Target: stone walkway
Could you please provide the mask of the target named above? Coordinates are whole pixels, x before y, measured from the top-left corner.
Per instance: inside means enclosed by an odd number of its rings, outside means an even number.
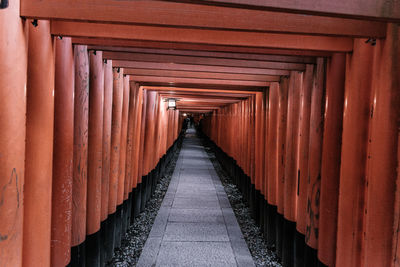
[[[137,266],[255,266],[223,187],[200,141],[196,136],[194,129],[188,129],[171,182],[141,255]]]

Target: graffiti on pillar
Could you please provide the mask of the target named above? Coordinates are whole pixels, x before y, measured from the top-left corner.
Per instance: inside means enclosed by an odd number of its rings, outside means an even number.
[[[312,186],[311,193],[310,197],[307,200],[307,213],[308,219],[306,227],[305,241],[308,243],[313,234],[315,239],[318,239],[319,231],[318,227],[319,223],[319,215],[320,195],[320,191],[321,177],[319,173],[318,177]],[[309,176],[309,180],[310,182],[310,178]]]
[[[20,206],[20,191],[18,177],[17,172],[15,168],[13,168],[10,177],[9,181],[1,188],[0,195],[0,214],[2,214],[2,220],[6,220],[11,219],[10,222],[5,224],[11,228],[9,229],[0,229],[0,242],[4,241],[10,238],[11,240],[10,234],[13,234],[13,228],[16,224],[18,219],[18,215]],[[14,202],[10,205],[5,205],[6,200],[8,202]],[[11,208],[14,206],[15,204],[15,208]]]

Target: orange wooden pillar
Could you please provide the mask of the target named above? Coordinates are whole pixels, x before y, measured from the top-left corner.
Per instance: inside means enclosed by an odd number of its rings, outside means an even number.
[[[137,196],[135,204],[135,217],[143,210],[142,205],[142,197],[143,193],[142,192],[144,189],[143,177],[145,172],[144,167],[144,141],[146,130],[146,120],[147,98],[147,90],[142,89],[143,93],[142,91],[143,96],[142,103],[142,114],[140,124],[140,133],[139,137],[140,143],[138,149],[139,147],[139,154],[138,159],[139,157],[138,168],[138,177]],[[144,202],[143,205],[145,204]]]
[[[343,113],[344,87],[345,75],[345,54],[335,54],[328,60],[327,67],[326,82],[324,126],[322,154],[321,179],[320,209],[319,228],[318,257],[326,265],[331,266],[335,266],[336,246],[337,214],[339,187],[341,146],[342,138],[341,140]]]
[[[311,101],[309,150],[307,194],[306,221],[306,227],[305,240],[307,245],[305,253],[305,264],[311,265],[312,263],[316,261],[316,250],[318,247],[320,203],[321,168],[322,154],[323,123],[324,101],[323,97],[325,88],[324,87],[325,64],[324,59],[320,58],[317,61],[316,71],[315,69]]]
[[[133,191],[132,190],[133,174],[135,162],[133,161],[134,155],[134,140],[137,116],[136,109],[138,96],[137,95],[137,89],[140,85],[128,81],[129,91],[129,102],[128,121],[126,149],[126,177],[124,183],[124,200],[128,203],[123,205],[126,205],[126,215],[125,219],[126,227],[130,226],[132,211],[132,201],[133,197],[132,195]]]
[[[296,222],[297,202],[298,158],[299,132],[300,97],[300,93],[302,86],[302,74],[295,71],[292,71],[290,76],[288,94],[288,104],[285,148],[286,150],[285,168],[284,197],[284,218],[292,222]]]
[[[279,122],[278,131],[278,169],[277,192],[277,209],[278,213],[276,219],[276,250],[279,257],[282,257],[282,244],[283,230],[284,198],[284,182],[286,155],[285,143],[286,141],[287,114],[288,92],[289,82],[288,78],[283,78],[280,83],[279,90],[279,109],[278,118]]]
[[[134,134],[133,161],[133,172],[132,183],[134,190],[132,208],[132,212],[131,219],[135,218],[139,214],[141,197],[140,193],[141,171],[141,145],[142,141],[141,137],[142,127],[142,122],[143,100],[143,91],[140,87],[136,87],[137,103],[135,113],[136,117],[136,121]]]
[[[73,145],[74,123],[74,59],[71,38],[65,37],[61,39],[55,38],[55,85],[54,108],[54,134],[53,159],[52,207],[51,226],[51,266],[60,267],[66,266],[70,261],[71,233],[72,192],[73,172]]]
[[[124,75],[122,80],[123,98],[121,125],[120,151],[119,163],[118,184],[117,202],[116,225],[116,247],[120,247],[122,238],[126,229],[126,222],[125,215],[128,212],[127,207],[127,203],[124,203],[124,196],[126,168],[126,156],[127,134],[128,122],[129,100],[129,94],[130,90],[129,81],[129,75]]]
[[[144,132],[143,139],[143,158],[142,181],[142,186],[141,205],[140,210],[143,211],[145,207],[148,198],[149,190],[149,184],[148,180],[149,180],[148,176],[151,170],[152,158],[152,153],[154,142],[153,144],[155,118],[156,96],[156,91],[146,91],[146,100],[145,119],[143,122]]]
[[[152,193],[153,181],[155,177],[155,172],[154,168],[158,157],[158,149],[159,141],[158,143],[159,113],[159,99],[157,91],[147,91],[149,102],[147,108],[147,114],[148,116],[146,122],[146,131],[144,152],[144,156],[145,160],[147,159],[146,183],[146,195],[145,202],[149,201]]]
[[[23,266],[50,266],[51,215],[52,169],[54,112],[54,63],[53,44],[50,32],[50,25],[49,21],[39,21],[36,27],[29,23],[28,62],[27,98],[25,174],[24,197],[24,226],[23,259]]]
[[[309,149],[309,141],[311,102],[311,96],[313,84],[313,79],[314,65],[307,65],[305,72],[303,76],[303,84],[301,90],[300,122],[299,167],[298,195],[297,210],[297,214],[296,227],[297,231],[303,235],[305,235],[306,229],[306,217],[307,197],[308,171]],[[301,237],[303,240],[299,240],[303,244],[304,242],[304,237]]]
[[[273,82],[275,83],[271,83],[269,90],[268,113],[268,137],[265,148],[266,152],[265,163],[267,171],[267,198],[270,205],[277,206],[277,191],[278,169],[278,128],[279,122],[278,118],[279,106],[279,83]]]
[[[87,266],[95,266],[100,265],[100,234],[101,210],[102,163],[103,133],[103,119],[104,83],[104,76],[102,55],[102,51],[89,51],[90,68],[89,81],[89,103],[88,156],[88,179],[87,202],[87,221],[86,260]]]
[[[131,194],[134,165],[133,159],[134,151],[134,140],[137,116],[136,110],[138,95],[137,97],[138,89],[139,85],[135,83],[129,83],[129,96],[130,100],[129,100],[128,123],[127,135],[126,160],[126,177],[124,185],[124,200],[128,198],[130,202],[132,198]]]
[[[398,266],[400,261],[400,246],[397,246],[400,235],[400,232],[395,232],[392,237],[392,255],[391,259],[392,259],[391,267]],[[394,213],[393,229],[396,229],[396,226],[400,224],[400,213],[398,212],[400,209],[400,191],[396,190],[395,194]],[[398,141],[397,152],[397,165],[400,166],[400,134],[398,134],[397,143]],[[400,187],[400,171],[397,171],[396,185],[396,189]]]
[[[288,104],[285,149],[285,177],[283,195],[284,193],[284,211],[283,246],[283,250],[282,261],[284,266],[292,266],[294,263],[294,250],[295,224],[297,217],[297,199],[298,177],[299,152],[300,110],[300,91],[301,93],[303,74],[293,70],[290,74],[288,93]]]
[[[110,249],[106,246],[109,244],[107,235],[109,227],[108,226],[108,214],[109,196],[110,174],[110,165],[111,143],[112,114],[113,92],[113,83],[112,60],[107,60],[103,63],[104,81],[103,110],[103,130],[102,165],[101,194],[101,261],[102,267],[112,255]]]
[[[399,210],[395,210],[395,193],[400,189],[396,187],[396,181],[400,171],[398,149],[399,144],[400,100],[400,26],[395,24],[388,24],[386,40],[379,40],[375,49],[374,60],[372,98],[371,122],[370,127],[369,154],[367,160],[367,177],[365,217],[365,242],[363,260],[364,266],[399,266],[399,259],[392,257],[394,251],[398,249],[397,242],[392,246],[392,241],[397,239],[399,225],[394,223],[394,217],[398,216]]]
[[[118,190],[119,162],[120,155],[121,135],[122,112],[123,98],[123,69],[117,68],[113,68],[113,96],[112,113],[111,136],[111,145],[110,164],[109,193],[108,210],[109,216],[107,230],[107,250],[112,254],[116,245],[115,238],[116,240],[116,218]]]
[[[0,138],[0,154],[3,155],[0,159],[0,186],[4,200],[0,208],[0,232],[1,238],[0,247],[1,263],[5,266],[13,266],[18,267],[22,265],[23,227],[23,190],[25,167],[26,99],[27,50],[23,22],[19,16],[19,1],[10,1],[8,8],[0,12],[0,25],[8,25],[0,30],[0,40],[7,40],[7,42],[0,41],[0,127],[1,131]]]
[[[89,80],[89,63],[87,46],[77,45],[74,48],[75,73],[74,114],[74,145],[73,168],[73,200],[72,214],[71,247],[72,245],[71,256],[72,264],[81,266],[85,262],[84,244],[86,233],[87,177],[88,135],[88,116],[89,102],[88,98]]]
[[[277,205],[278,159],[278,136],[279,117],[278,119],[279,111],[279,96],[280,94],[279,83],[275,82],[270,84],[267,107],[266,120],[267,131],[268,133],[265,147],[266,183],[267,191],[266,189],[267,203],[267,213],[265,234],[268,246],[275,245],[276,239],[276,227],[275,218],[277,211]]]
[[[306,65],[306,69],[303,75],[302,85],[300,94],[301,102],[300,106],[299,145],[298,171],[297,200],[297,215],[296,222],[295,243],[295,263],[300,266],[304,265],[305,242],[306,224],[307,191],[308,178],[309,142],[310,121],[311,101],[311,95],[313,84],[313,79],[314,65]]]
[[[354,43],[354,49],[352,55],[348,54],[346,60],[346,71],[342,141],[341,162],[339,189],[338,224],[337,235],[336,266],[362,266],[361,257],[364,236],[363,229],[365,183],[366,165],[369,123],[370,119],[370,106],[371,84],[373,57],[373,52],[375,48],[365,43],[365,40],[357,39]]]
[[[257,93],[255,97],[255,147],[254,145],[255,153],[255,184],[256,196],[255,203],[256,221],[260,226],[261,220],[263,223],[263,213],[261,209],[263,206],[263,187],[264,161],[264,143],[265,139],[264,124],[264,112],[263,107],[264,97],[264,93]],[[232,130],[231,137],[234,133]],[[232,109],[232,105],[228,106]]]

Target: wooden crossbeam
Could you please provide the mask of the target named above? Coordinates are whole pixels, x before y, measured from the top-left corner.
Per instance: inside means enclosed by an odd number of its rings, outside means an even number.
[[[379,22],[317,16],[305,16],[298,14],[294,14],[261,10],[241,9],[236,8],[199,5],[184,3],[176,3],[160,1],[124,1],[112,0],[76,1],[72,4],[66,0],[21,0],[21,16],[30,18],[106,22],[127,24],[154,25],[216,29],[289,33],[295,33],[319,35],[330,35],[360,37],[385,37],[385,24]],[[308,0],[303,7],[303,2],[289,1],[284,2],[278,1],[250,1],[233,0],[231,1],[208,1],[223,3],[244,3],[264,7],[273,6],[284,7],[286,3],[290,13],[295,9],[289,2],[295,2],[298,11],[310,9],[310,12],[324,11],[324,15],[334,10],[339,14],[341,9],[348,15],[356,14],[371,17],[375,17],[395,19],[400,13],[394,10],[381,13],[382,7],[390,8],[390,2],[385,6],[383,0],[377,1],[374,11],[370,4],[376,0],[353,1],[337,1],[323,0],[322,4]],[[395,0],[391,0],[392,6],[396,6]],[[206,1],[196,1],[201,4]],[[362,5],[366,1],[366,6]]]
[[[219,58],[229,59],[250,60],[262,61],[277,62],[296,63],[311,64],[315,64],[315,57],[307,56],[294,56],[286,55],[264,54],[258,54],[226,52],[204,51],[199,51],[176,49],[160,49],[152,48],[130,47],[101,46],[99,45],[89,45],[88,48],[90,50],[111,51],[118,52],[126,52],[146,54],[161,55],[166,55],[189,56],[196,57]]]
[[[152,83],[175,84],[188,84],[211,85],[223,85],[234,86],[257,87],[265,87],[269,86],[270,82],[260,81],[251,81],[233,80],[211,79],[187,78],[166,77],[158,76],[148,76],[130,75],[131,81],[142,83]]]
[[[352,51],[353,45],[353,38],[305,35],[285,34],[233,31],[196,29],[176,28],[170,28],[151,26],[109,24],[78,22],[52,21],[51,28],[51,33],[54,35],[78,37],[94,37],[101,38],[141,40],[175,42],[182,43],[198,43],[209,44],[272,48],[309,50],[339,52],[347,52]]]
[[[128,69],[124,68],[124,74],[144,76],[159,76],[164,77],[187,78],[197,78],[204,79],[206,78],[211,79],[234,80],[260,81],[268,81],[266,82],[279,81],[281,76],[273,75],[262,75],[240,74],[223,73],[205,72],[183,71],[166,70],[148,69]]]
[[[329,51],[316,51],[310,50],[288,49],[267,48],[261,47],[251,47],[241,46],[225,45],[205,44],[183,43],[142,40],[113,39],[88,37],[75,37],[71,39],[74,44],[91,45],[114,47],[122,47],[129,48],[133,47],[142,48],[152,48],[174,50],[178,49],[192,52],[193,51],[220,52],[247,53],[274,55],[282,55],[316,57],[323,57],[332,55]],[[311,62],[301,62],[304,63],[313,63]]]
[[[115,60],[138,61],[146,62],[171,63],[185,64],[198,65],[219,66],[238,67],[253,68],[272,69],[295,70],[299,70],[300,71],[305,70],[305,64],[268,61],[255,60],[233,59],[221,58],[209,57],[187,56],[176,55],[154,54],[135,53],[127,52],[117,52],[103,51],[103,58]]]
[[[305,0],[301,1],[293,0],[288,0],[284,1],[280,0],[211,0],[204,1],[200,0],[192,0],[191,3],[210,5],[214,4],[226,6],[246,8],[263,10],[267,10],[315,15],[316,14],[328,16],[359,18],[370,18],[389,21],[400,21],[400,2],[396,0],[340,0],[336,1],[326,0],[319,0],[318,2],[311,0]],[[185,2],[185,0],[176,0],[173,2]]]
[[[250,68],[229,67],[219,66],[199,65],[181,64],[177,64],[161,63],[147,62],[125,61],[113,60],[112,64],[114,67],[118,67],[130,69],[142,69],[165,70],[186,71],[199,72],[222,73],[243,74],[266,75],[273,75],[288,76],[290,71],[286,70],[266,69]]]

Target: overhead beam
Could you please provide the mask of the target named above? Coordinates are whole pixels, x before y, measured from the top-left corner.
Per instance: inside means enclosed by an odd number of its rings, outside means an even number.
[[[205,88],[199,87],[195,88],[191,87],[178,87],[170,86],[172,87],[162,86],[156,86],[146,85],[139,87],[148,90],[159,91],[164,93],[169,92],[179,92],[183,93],[187,92],[199,94],[203,94],[228,95],[226,94],[245,96],[255,95],[255,94],[260,91],[264,91],[262,89],[254,90],[243,90],[245,89],[237,90],[230,90],[214,88],[215,89],[209,88]]]
[[[265,54],[272,55],[284,55],[303,56],[320,57],[329,56],[332,54],[327,51],[317,51],[293,49],[276,49],[260,47],[251,47],[227,45],[201,44],[186,43],[166,42],[142,40],[111,39],[99,38],[73,37],[71,41],[75,44],[108,46],[113,47],[130,47],[149,48],[172,49],[178,49],[190,51],[224,52],[243,53]],[[303,62],[307,64],[312,62]]]
[[[160,25],[165,26],[236,30],[287,33],[296,33],[318,35],[330,35],[360,37],[385,37],[385,24],[378,22],[317,16],[307,16],[261,10],[247,10],[229,7],[197,5],[185,3],[176,3],[160,1],[124,1],[112,0],[76,1],[72,4],[66,0],[21,0],[21,16],[31,18],[86,21],[111,23]],[[265,7],[269,5],[285,6],[279,1],[247,1],[233,0],[231,1],[208,1],[222,4],[227,3],[232,4],[237,3]],[[345,11],[350,15],[359,12],[366,12],[360,7],[364,7],[361,2],[356,7]],[[341,1],[334,3],[324,0],[326,7],[328,2],[332,7],[342,6],[348,2]],[[310,12],[317,11],[319,6],[309,0],[305,4],[313,7]],[[383,9],[375,9],[373,14],[386,16],[377,12]],[[373,0],[364,0],[370,4]],[[397,13],[392,10],[395,19]],[[352,0],[350,5],[357,1]],[[207,1],[196,1],[202,3]],[[304,6],[303,10],[308,10]],[[381,0],[377,2],[385,2]]]
[[[103,58],[115,60],[138,61],[148,62],[167,63],[189,64],[194,65],[224,66],[233,67],[257,68],[268,69],[298,70],[300,71],[305,70],[305,64],[280,62],[269,61],[253,60],[235,59],[219,58],[211,57],[189,56],[174,55],[156,54],[135,53],[131,52],[123,52],[103,51]]]
[[[184,56],[207,57],[214,58],[235,59],[250,60],[263,61],[278,62],[311,64],[315,64],[315,57],[307,56],[298,56],[267,54],[257,54],[243,53],[225,52],[203,51],[184,50],[176,49],[158,49],[152,48],[130,47],[117,47],[111,46],[89,45],[88,50],[112,51],[117,52],[127,52],[147,54],[162,55],[175,55]]]
[[[295,0],[287,0],[285,1],[277,0],[209,0],[205,1],[199,0],[191,0],[192,3],[209,5],[214,4],[226,6],[246,8],[296,13],[316,15],[320,15],[341,17],[362,18],[370,18],[389,21],[400,21],[400,2],[396,0],[343,0],[339,1],[323,0],[316,2],[312,0],[299,1]],[[185,2],[185,0],[175,1],[173,2]]]
[[[109,24],[78,22],[56,21],[52,21],[51,28],[51,33],[55,35],[77,37],[95,37],[100,38],[123,39],[158,41],[185,43],[195,43],[257,47],[308,50],[322,51],[341,52],[347,52],[352,51],[353,43],[353,38],[320,36],[270,33],[250,32],[219,30],[189,29],[185,28],[170,28],[151,26]]]
[[[149,83],[154,83],[177,84],[189,84],[212,85],[224,85],[237,86],[260,87],[265,87],[269,86],[270,82],[258,81],[250,81],[232,80],[210,79],[186,78],[167,77],[155,76],[146,76],[130,75],[131,81],[142,83],[142,82]]]
[[[203,79],[205,78],[212,79],[235,80],[260,81],[266,81],[271,82],[276,81],[280,81],[280,76],[274,75],[262,75],[240,74],[222,73],[204,72],[182,71],[166,70],[144,69],[128,69],[124,68],[124,74],[144,76],[160,76],[165,77],[188,78],[199,78]]]
[[[247,98],[252,94],[236,93],[226,93],[226,90],[224,90],[224,93],[216,92],[209,92],[189,91],[189,88],[183,88],[187,91],[162,90],[158,90],[157,88],[153,87],[146,87],[147,90],[157,91],[162,97],[166,97],[167,98],[172,96],[181,97],[191,97],[189,98],[197,97],[201,98],[203,97],[208,98],[213,97],[217,98],[217,99],[222,97],[226,99],[235,99],[242,100]],[[162,88],[165,89],[167,88]]]
[[[181,64],[158,63],[148,62],[124,61],[114,59],[112,63],[114,67],[118,67],[130,69],[142,69],[165,70],[185,71],[198,72],[205,72],[226,73],[243,74],[266,75],[278,75],[287,76],[291,73],[287,70],[266,69],[250,68],[229,67],[219,66],[199,65]]]

